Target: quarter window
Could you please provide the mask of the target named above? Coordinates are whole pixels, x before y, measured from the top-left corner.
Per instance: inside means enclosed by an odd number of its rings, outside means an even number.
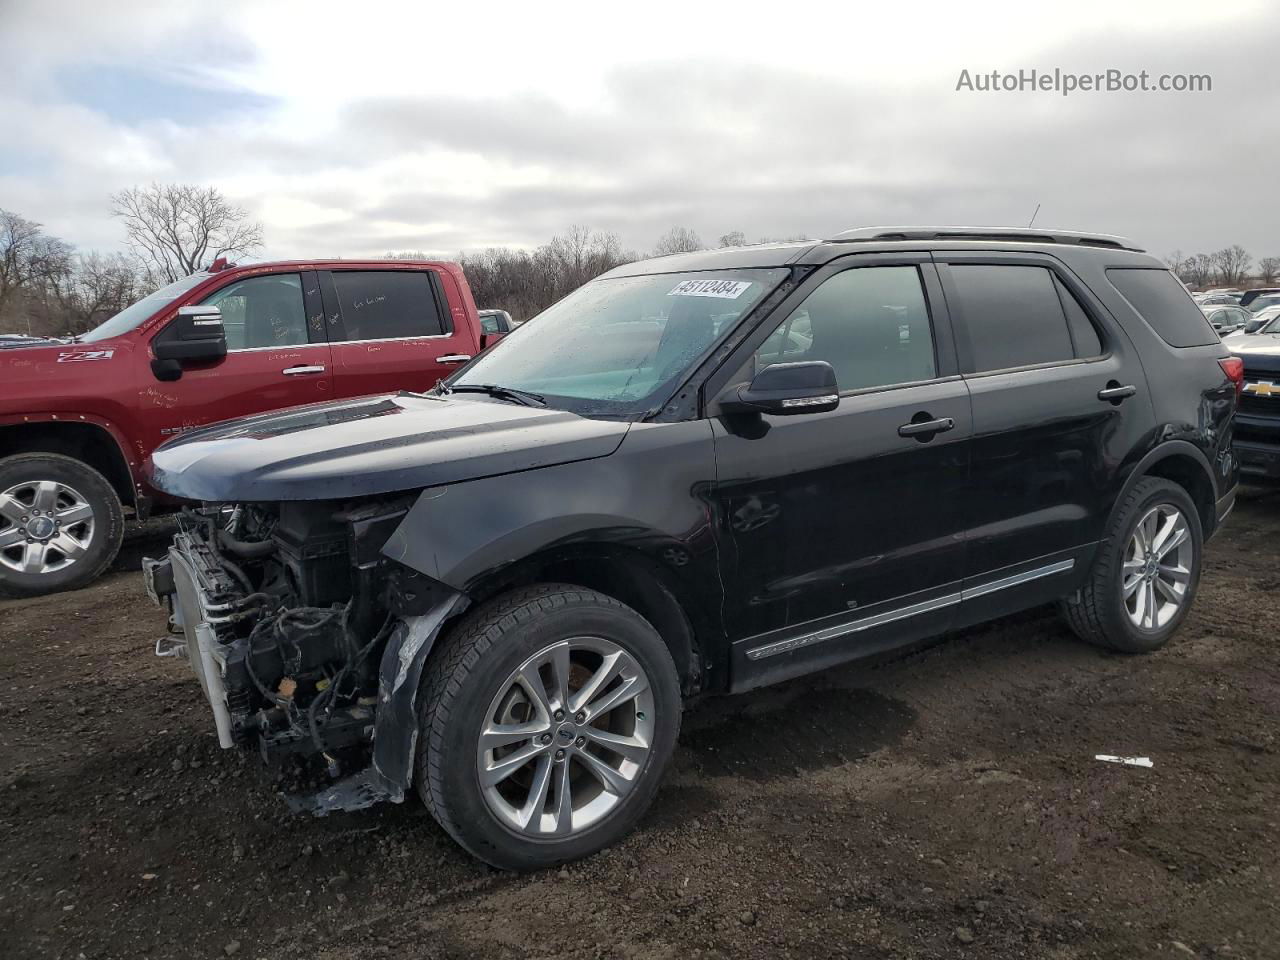
[[[1075,297],[1047,268],[1021,265],[950,264],[949,269],[963,323],[957,332],[960,340],[962,370],[967,373],[999,370],[1100,355],[1102,351],[1098,335]]]
[[[428,273],[424,271],[333,271],[332,276],[340,307],[346,340],[379,340],[441,335],[445,332]]]
[[[203,302],[207,305],[218,306],[222,314],[228,350],[293,346],[308,343],[307,328],[300,276],[292,273],[252,277],[231,284],[215,292]]]
[[[1204,314],[1191,298],[1186,289],[1169,270],[1157,268],[1108,268],[1106,272],[1109,280],[1139,316],[1169,345],[1180,348],[1218,343],[1217,335],[1207,322]]]
[[[823,360],[834,367],[838,389],[845,391],[927,380],[936,376],[932,331],[919,272],[914,265],[853,268],[826,279],[804,302],[776,327],[755,354],[756,371],[772,363]]]

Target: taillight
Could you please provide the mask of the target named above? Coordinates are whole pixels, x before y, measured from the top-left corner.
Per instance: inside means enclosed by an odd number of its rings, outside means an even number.
[[[1234,357],[1223,358],[1218,360],[1219,364],[1228,378],[1234,383],[1237,400],[1241,395],[1244,383],[1244,364],[1242,358]]]

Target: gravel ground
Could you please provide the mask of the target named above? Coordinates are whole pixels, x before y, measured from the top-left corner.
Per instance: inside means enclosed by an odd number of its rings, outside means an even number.
[[[482,866],[453,845],[417,802],[317,820],[288,814],[271,779],[251,758],[219,750],[188,664],[150,656],[164,620],[143,596],[136,558],[163,544],[163,524],[135,531],[115,571],[84,592],[0,604],[0,958],[375,957],[720,957],[985,958],[1280,957],[1280,602],[1280,496],[1253,493],[1212,546],[1194,615],[1167,649],[1147,657],[1112,656],[1077,643],[1050,611],[1036,611],[956,635],[935,648],[874,667],[856,665],[753,694],[699,703],[686,713],[680,747],[659,799],[636,834],[609,851],[559,871],[516,877]],[[1097,763],[1096,753],[1150,755],[1152,770]]]

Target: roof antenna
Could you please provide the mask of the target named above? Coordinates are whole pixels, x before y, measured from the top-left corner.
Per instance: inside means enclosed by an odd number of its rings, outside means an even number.
[[[1027,226],[1028,229],[1032,227],[1040,209],[1040,204],[1038,203],[1029,222]]]

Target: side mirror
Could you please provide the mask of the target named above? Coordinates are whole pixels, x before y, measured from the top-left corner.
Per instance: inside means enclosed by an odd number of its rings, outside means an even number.
[[[749,385],[730,386],[718,399],[719,412],[727,414],[752,413],[756,414],[789,415],[835,410],[839,402],[839,392],[833,367],[824,360],[772,364],[759,371]]]
[[[157,380],[170,381],[180,378],[182,369],[180,361],[216,360],[227,356],[227,346],[222,316],[218,306],[180,306],[177,316],[151,343],[154,358],[151,365]]]

